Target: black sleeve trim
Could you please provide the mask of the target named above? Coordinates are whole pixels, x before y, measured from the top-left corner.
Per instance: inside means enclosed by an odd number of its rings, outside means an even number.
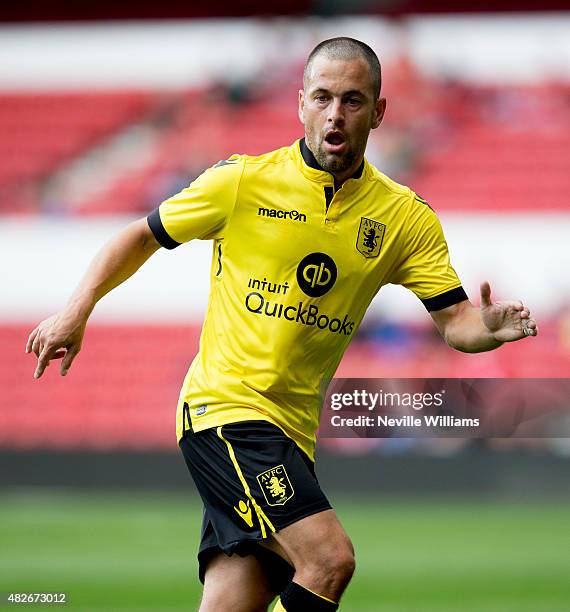
[[[159,244],[163,247],[170,250],[180,246],[181,243],[177,242],[173,239],[170,236],[165,229],[160,218],[159,209],[157,208],[147,216],[147,221],[150,228]]]
[[[468,296],[461,286],[431,298],[421,300],[428,311],[437,311],[448,307],[468,299]]]

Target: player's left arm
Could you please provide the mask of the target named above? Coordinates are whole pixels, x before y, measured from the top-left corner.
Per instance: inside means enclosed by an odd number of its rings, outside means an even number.
[[[505,342],[511,342],[538,335],[538,328],[535,320],[531,317],[530,310],[520,301],[513,300],[491,302],[491,289],[488,282],[483,282],[480,287],[481,295],[481,303],[479,308],[473,306],[468,299],[443,309],[429,312],[441,334],[449,346],[463,352],[473,353],[493,350]]]

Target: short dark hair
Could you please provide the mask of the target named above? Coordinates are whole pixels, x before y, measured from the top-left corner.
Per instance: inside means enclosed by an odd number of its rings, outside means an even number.
[[[381,66],[378,57],[371,47],[364,43],[355,39],[347,37],[336,37],[321,42],[313,49],[309,55],[305,65],[303,79],[305,88],[306,86],[312,64],[315,58],[320,54],[324,54],[331,59],[347,60],[354,59],[359,57],[365,60],[369,67],[374,89],[375,100],[379,98],[381,89]]]

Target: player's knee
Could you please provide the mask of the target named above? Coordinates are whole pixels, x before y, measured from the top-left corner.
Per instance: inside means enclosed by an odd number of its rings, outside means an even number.
[[[321,550],[319,554],[308,563],[302,567],[297,569],[296,575],[300,574],[312,584],[317,584],[326,585],[328,592],[342,593],[353,576],[355,569],[355,561],[354,552],[349,542],[345,546],[329,547]]]
[[[336,551],[333,555],[329,555],[325,564],[324,568],[328,575],[343,589],[347,586],[353,575],[355,570],[355,559],[353,551],[346,547],[343,551]]]
[[[328,570],[342,583],[346,586],[354,574],[355,568],[355,558],[353,545],[347,536],[344,533],[341,539],[327,548],[326,554]]]

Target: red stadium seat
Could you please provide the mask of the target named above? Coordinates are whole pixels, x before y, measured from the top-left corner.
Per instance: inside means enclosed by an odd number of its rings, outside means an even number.
[[[58,364],[53,364],[38,382],[32,378],[36,357],[24,354],[23,347],[31,326],[1,325],[0,340],[4,349],[0,355],[0,387],[2,391],[2,408],[0,412],[0,447],[19,449],[45,448],[57,449],[176,450],[174,415],[180,386],[192,357],[198,348],[199,329],[195,327],[160,325],[90,326],[84,348],[66,379],[58,375]],[[497,352],[468,355],[449,350],[439,338],[426,337],[421,330],[414,330],[414,337],[421,339],[406,348],[397,350],[386,341],[354,340],[342,362],[337,376],[398,378],[415,377],[476,377],[565,378],[570,368],[570,346],[558,331],[562,327],[554,320],[542,326],[543,332],[536,341],[507,345]]]

